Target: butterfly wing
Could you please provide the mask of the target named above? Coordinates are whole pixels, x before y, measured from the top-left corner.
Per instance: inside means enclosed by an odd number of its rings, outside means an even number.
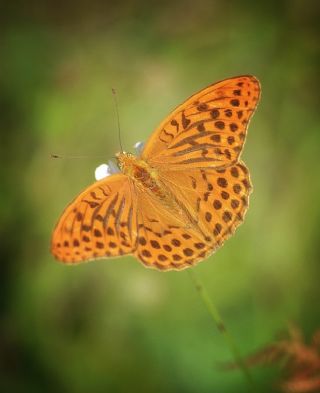
[[[141,156],[152,167],[157,169],[158,177],[170,197],[181,210],[181,215],[175,213],[155,199],[151,198],[146,194],[139,196],[138,229],[138,242],[135,254],[144,264],[163,270],[179,270],[194,264],[208,256],[221,246],[242,222],[247,209],[251,187],[249,173],[244,164],[238,161],[245,140],[248,124],[260,98],[260,84],[254,76],[241,76],[216,83],[198,92],[177,108],[153,133],[143,149]]]
[[[164,206],[156,199],[145,193],[138,191],[138,230],[137,243],[134,255],[147,267],[155,268],[159,270],[180,270],[189,267],[194,264],[199,260],[204,258],[204,236],[198,229],[189,225],[184,218],[174,214],[168,209],[164,209]]]
[[[179,170],[185,168],[203,168],[207,167],[218,168],[235,163],[238,159],[245,140],[248,124],[260,98],[260,83],[254,76],[240,76],[222,81],[211,85],[192,96],[172,112],[153,133],[143,149],[141,157],[154,167],[169,166],[171,170]]]
[[[166,185],[169,193],[174,201],[174,206],[181,207],[181,214],[175,213],[172,208],[165,209],[161,202],[147,193],[137,190],[138,208],[138,229],[137,244],[134,255],[148,267],[152,267],[161,270],[180,270],[191,266],[207,257],[223,244],[225,240],[229,238],[243,221],[248,205],[251,186],[248,170],[243,163],[238,163],[230,167],[218,171],[207,169],[193,169],[189,171],[164,171],[160,173],[159,177]]]
[[[208,251],[206,257],[223,244],[234,232],[238,226],[242,223],[248,207],[249,202],[249,198],[252,188],[250,180],[249,172],[244,163],[240,162],[223,169],[216,170],[206,169],[193,169],[189,171],[167,171],[161,173],[161,178],[166,179],[166,185],[191,215],[192,219],[209,240],[201,239],[207,246],[203,248]]]
[[[56,226],[53,233],[51,245],[51,252],[57,259],[66,263],[76,263],[102,257],[112,257],[132,253],[136,242],[137,212],[136,200],[133,187],[127,176],[120,174],[115,174],[95,183],[83,192],[66,208]]]

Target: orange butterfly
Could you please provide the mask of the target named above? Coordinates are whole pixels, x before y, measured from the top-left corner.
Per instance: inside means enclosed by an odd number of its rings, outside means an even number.
[[[213,84],[192,96],[174,110],[160,125],[151,136],[139,156],[124,152],[116,154],[120,172],[96,182],[81,193],[64,211],[53,233],[51,251],[58,260],[72,264],[95,259],[132,254],[147,266],[163,270],[180,270],[191,266],[210,255],[230,237],[243,220],[248,206],[248,200],[251,189],[249,171],[239,157],[245,141],[248,124],[260,98],[260,83],[254,76],[239,76]]]

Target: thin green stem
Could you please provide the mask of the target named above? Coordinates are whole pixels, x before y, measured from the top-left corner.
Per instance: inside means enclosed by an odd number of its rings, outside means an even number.
[[[236,344],[232,336],[228,330],[217,308],[214,304],[209,295],[206,289],[193,269],[188,269],[188,271],[198,293],[199,293],[200,297],[208,311],[217,329],[221,333],[233,356],[234,360],[239,367],[243,373],[251,389],[254,387],[254,383],[247,367],[243,360]]]

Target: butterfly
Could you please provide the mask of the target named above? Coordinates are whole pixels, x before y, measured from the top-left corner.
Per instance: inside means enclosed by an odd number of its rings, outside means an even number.
[[[115,257],[132,254],[146,266],[162,270],[179,270],[189,267],[206,258],[219,248],[234,232],[242,222],[248,207],[249,198],[252,188],[248,169],[240,159],[250,119],[260,99],[260,83],[254,76],[246,75],[227,79],[206,87],[190,97],[167,117],[152,134],[138,156],[124,152],[116,153],[119,171],[94,183],[86,189],[68,205],[58,222],[52,235],[51,252],[60,261],[71,264],[102,258]]]

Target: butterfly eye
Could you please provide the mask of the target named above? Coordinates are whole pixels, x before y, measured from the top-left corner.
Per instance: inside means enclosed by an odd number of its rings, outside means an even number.
[[[133,145],[135,146],[133,146],[135,150],[137,155],[140,155],[144,147],[145,143],[143,142],[138,142]]]

